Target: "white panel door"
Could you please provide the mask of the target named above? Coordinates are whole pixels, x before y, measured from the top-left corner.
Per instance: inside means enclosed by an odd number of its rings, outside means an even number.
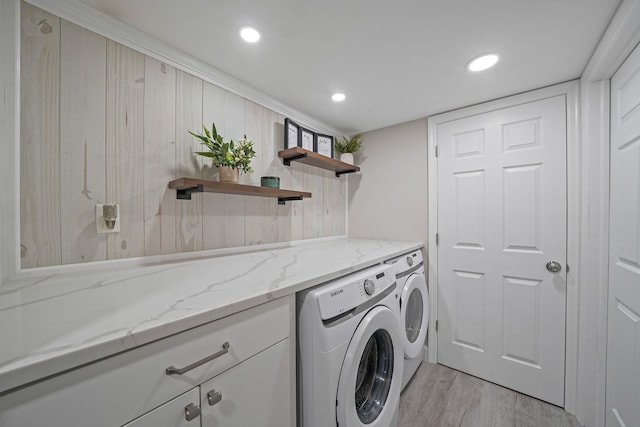
[[[636,49],[611,79],[611,128],[610,239],[608,326],[606,417],[606,426],[640,426],[640,47]]]
[[[438,159],[438,324],[438,362],[560,406],[564,405],[566,263],[566,109],[563,95],[439,124],[437,129]],[[547,271],[546,263],[554,260],[562,266],[561,272]]]

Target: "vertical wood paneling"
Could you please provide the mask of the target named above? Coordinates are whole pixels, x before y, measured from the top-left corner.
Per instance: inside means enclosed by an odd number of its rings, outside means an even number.
[[[22,2],[21,73],[21,235],[21,268],[27,268],[61,264],[60,211],[61,198],[60,189],[59,93],[60,77],[60,18]]]
[[[231,195],[224,195],[224,215],[223,220],[224,226],[223,243],[224,247],[236,247],[245,245],[244,226],[245,215],[244,208],[245,196]],[[225,91],[225,105],[224,134],[225,140],[233,139],[236,140],[245,134],[244,125],[244,99],[232,93]],[[240,178],[241,183],[247,182],[248,177],[241,173]]]
[[[276,206],[276,210],[278,226],[277,242],[287,242],[292,240],[292,210],[295,205],[300,203],[291,202],[284,205],[280,205]],[[284,166],[280,158],[276,158],[275,162],[271,164],[270,170],[274,170],[274,175],[280,176],[280,180],[281,188],[288,189],[294,189],[293,183],[294,181],[292,167]],[[276,153],[284,148],[284,116],[273,112],[275,122],[273,130],[273,138],[274,145],[273,149]]]
[[[176,202],[175,195],[167,188],[167,182],[178,177],[176,173],[176,150],[175,145],[176,123],[175,119],[176,109],[176,69],[149,57],[145,57],[144,128],[144,209],[145,241],[145,255],[166,254],[176,252]]]
[[[144,55],[111,41],[107,41],[107,118],[106,122],[107,148],[107,190],[106,202],[120,204],[120,233],[107,235],[107,259],[114,259],[144,256],[144,192],[143,121],[144,89]]]
[[[294,162],[291,167],[284,167],[276,153],[283,148],[283,116],[213,85],[58,18],[24,2],[22,11],[21,114],[21,231],[23,268],[288,241],[345,234],[345,189],[347,177],[335,178],[331,172]],[[192,201],[175,200],[175,192],[167,189],[167,181],[182,176],[218,179],[218,169],[210,166],[210,161],[193,153],[202,147],[187,131],[199,131],[204,122],[209,127],[214,120],[225,140],[241,138],[245,133],[254,141],[257,156],[252,162],[254,173],[241,175],[240,182],[260,186],[260,176],[280,176],[282,188],[313,192],[313,198],[278,206],[276,199],[211,193],[193,195]],[[117,234],[97,235],[95,227],[95,206],[98,202],[120,204],[121,231]]]
[[[178,176],[201,177],[202,171],[202,157],[193,155],[193,151],[200,151],[200,146],[195,138],[188,134],[189,130],[193,131],[200,130],[202,125],[202,80],[178,70],[176,77],[176,167]],[[194,194],[191,201],[181,200],[176,200],[176,252],[182,252],[202,250],[202,207],[204,194]]]
[[[262,171],[261,176],[276,176],[281,177],[281,171],[284,167],[277,154],[276,126],[278,122],[278,115],[272,111],[263,107],[259,107],[263,110],[262,121],[262,132],[261,159]],[[262,235],[263,243],[273,243],[278,241],[278,208],[283,206],[271,199],[261,198],[259,200],[262,205],[262,210],[263,220],[262,224],[263,230]],[[260,185],[259,176],[257,185]]]
[[[62,19],[61,26],[60,136],[61,152],[61,224],[62,264],[106,260],[106,234],[96,234],[95,215],[95,204],[105,202],[106,180],[105,167],[106,49],[107,42],[105,38]]]
[[[304,215],[304,239],[318,238],[325,236],[324,231],[323,208],[324,202],[324,170],[312,167],[308,167],[308,171],[304,176],[304,188],[312,193],[312,198],[304,201],[303,213]]]
[[[245,131],[249,139],[253,140],[256,157],[251,162],[254,173],[243,175],[243,183],[250,185],[260,185],[260,177],[264,175],[263,172],[262,160],[265,155],[265,148],[266,144],[263,129],[263,117],[264,109],[258,105],[250,101],[245,101]],[[258,197],[245,198],[245,226],[244,230],[245,234],[245,245],[252,245],[264,243],[263,234],[263,227],[265,216],[263,210],[265,201]],[[271,203],[278,204],[275,200],[266,200]]]
[[[345,213],[346,209],[346,183],[349,178],[347,174],[340,177],[336,177],[334,172],[329,171],[325,171],[324,182],[324,200],[323,207],[324,237],[342,235],[346,234],[346,217]]]
[[[0,105],[0,139],[2,143],[2,156],[0,156],[0,182],[5,183],[0,189],[0,219],[0,232],[2,248],[0,252],[0,285],[20,269],[19,238],[21,233],[19,222],[20,195],[16,187],[19,182],[20,165],[19,152],[19,144],[16,144],[20,125],[17,121],[19,114],[15,107],[20,101],[20,87],[16,84],[19,80],[19,63],[17,63],[20,53],[16,48],[21,36],[19,32],[21,21],[16,19],[20,9],[20,2],[0,2],[0,51],[0,55],[3,59],[0,63],[0,85],[3,95]]]
[[[223,194],[217,194],[213,193],[203,198],[203,249],[212,249],[224,247],[224,203],[225,199]],[[209,128],[215,123],[217,131],[222,135],[226,137],[224,132],[225,106],[225,90],[209,83],[204,83],[203,90],[203,123]],[[211,162],[208,158],[203,158],[205,163],[203,167],[203,178],[208,179],[217,180],[219,173],[218,168],[211,167]]]
[[[312,199],[303,199],[302,203],[298,202],[291,203],[291,240],[295,241],[305,239],[305,205],[319,196],[317,193],[314,193],[310,186],[307,185],[308,177],[306,175],[315,169],[311,167],[298,162],[293,162],[290,167],[291,169],[291,189],[312,192]]]

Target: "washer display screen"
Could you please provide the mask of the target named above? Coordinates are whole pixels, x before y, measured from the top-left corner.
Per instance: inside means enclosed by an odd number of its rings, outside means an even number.
[[[373,422],[381,413],[387,400],[393,376],[394,355],[392,339],[388,332],[383,329],[378,329],[372,335],[367,343],[360,361],[356,378],[355,399],[356,410],[361,423],[368,424]]]

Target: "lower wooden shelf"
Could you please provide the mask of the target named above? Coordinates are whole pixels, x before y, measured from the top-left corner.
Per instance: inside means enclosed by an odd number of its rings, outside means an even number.
[[[191,200],[191,194],[197,192],[205,192],[231,194],[254,196],[278,198],[278,204],[284,205],[288,201],[301,200],[312,197],[312,193],[298,191],[279,189],[241,184],[206,180],[194,178],[183,177],[169,182],[169,188],[177,190],[176,199]]]

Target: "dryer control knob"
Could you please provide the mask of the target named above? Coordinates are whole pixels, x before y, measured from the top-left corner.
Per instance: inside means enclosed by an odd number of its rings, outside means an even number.
[[[412,266],[414,261],[413,260],[411,256],[407,256],[406,258],[408,266],[410,267]]]
[[[366,279],[364,283],[364,289],[367,295],[372,295],[375,291],[375,285],[374,281],[370,280],[371,279]]]

